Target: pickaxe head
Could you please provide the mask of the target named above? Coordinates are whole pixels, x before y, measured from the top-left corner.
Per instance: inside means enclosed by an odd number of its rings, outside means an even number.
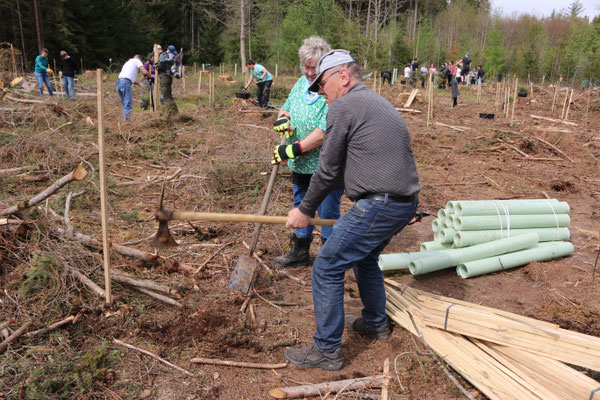
[[[165,248],[177,246],[178,244],[171,234],[169,230],[168,223],[172,218],[172,211],[168,211],[163,209],[163,202],[166,179],[163,182],[159,204],[159,209],[155,215],[155,219],[159,221],[159,225],[158,230],[155,236],[150,240],[150,245],[157,248]]]
[[[171,218],[172,211],[167,211],[159,208],[155,215],[156,220],[159,221],[159,225],[158,230],[155,236],[151,239],[150,245],[157,248],[163,248],[174,247],[178,245],[178,244],[171,234],[168,226],[168,222]]]

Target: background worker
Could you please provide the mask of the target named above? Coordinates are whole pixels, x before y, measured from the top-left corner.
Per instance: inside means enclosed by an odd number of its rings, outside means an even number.
[[[257,99],[260,107],[266,108],[269,102],[270,88],[273,82],[273,78],[267,69],[263,66],[259,64],[255,64],[253,60],[249,59],[246,63],[250,73],[250,77],[248,81],[244,86],[244,89],[247,90],[250,85],[256,80],[257,86]]]
[[[277,146],[274,151],[273,163],[278,163],[287,159],[291,173],[294,207],[298,207],[307,192],[312,175],[317,169],[326,123],[328,108],[324,98],[316,92],[308,92],[308,88],[317,76],[316,69],[319,59],[331,49],[329,44],[322,38],[314,36],[304,40],[298,52],[304,73],[295,84],[280,111],[274,129],[282,134],[288,136],[286,145]],[[290,238],[291,249],[289,253],[275,258],[273,261],[276,266],[285,267],[310,265],[309,249],[313,238],[312,234],[314,226],[310,225],[301,229],[296,229]],[[343,187],[339,186],[331,190],[317,208],[319,218],[336,219],[340,218],[340,199],[343,193]],[[322,244],[326,242],[332,231],[332,227],[324,225],[321,229]]]
[[[470,57],[469,56],[469,52],[466,52],[464,57],[463,57],[461,61],[462,65],[462,75],[466,77],[470,76],[469,75],[469,71],[471,70],[471,63],[472,61]]]
[[[48,50],[45,48],[43,48],[40,55],[37,56],[35,60],[35,66],[34,73],[38,86],[39,96],[43,96],[43,85],[45,84],[47,89],[50,96],[53,96],[53,92],[50,81],[48,75],[52,75],[53,71],[48,67]]]
[[[150,77],[143,76],[142,85],[146,87],[147,91],[142,100],[142,109],[146,110],[150,106],[154,109],[154,97],[153,90],[155,81],[156,71],[154,65],[154,53],[150,52],[147,56],[147,61],[143,65],[146,70],[150,73]]]
[[[138,54],[126,62],[123,66],[116,83],[116,89],[123,105],[122,112],[122,119],[127,122],[133,109],[133,101],[132,86],[136,79],[139,70],[145,77],[150,77],[150,73],[143,67],[142,60],[142,56]]]
[[[384,86],[387,79],[389,86],[392,86],[391,80],[392,76],[392,72],[388,70],[381,72],[382,84],[382,86]]]
[[[66,99],[75,99],[74,78],[78,71],[77,65],[76,64],[72,57],[68,55],[66,51],[63,50],[59,53],[62,60],[62,81]]]
[[[310,216],[330,190],[343,181],[347,196],[355,202],[354,206],[337,221],[329,238],[314,261],[312,271],[312,289],[317,330],[310,347],[285,349],[284,355],[291,363],[304,368],[319,368],[327,370],[342,369],[343,359],[341,346],[344,321],[354,332],[372,339],[383,340],[389,338],[390,328],[385,309],[386,300],[382,273],[378,265],[378,257],[394,235],[401,231],[414,216],[418,203],[419,182],[407,127],[402,117],[386,99],[370,90],[362,81],[362,70],[347,50],[332,50],[319,61],[315,80],[309,89],[314,91],[318,86],[329,106],[326,130],[318,168],[311,180],[308,191],[300,205],[289,212],[286,226],[290,228],[304,228],[310,223]],[[363,305],[362,317],[352,316],[344,317],[344,272],[353,267]]]
[[[162,51],[159,55],[157,69],[161,93],[161,102],[167,106],[169,112],[178,112],[177,106],[172,95],[172,83],[173,79],[172,70],[173,60],[175,56],[173,53],[167,50],[168,51]]]

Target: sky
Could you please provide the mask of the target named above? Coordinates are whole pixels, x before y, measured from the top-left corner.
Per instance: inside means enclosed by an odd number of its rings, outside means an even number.
[[[502,9],[504,15],[510,15],[514,12],[517,12],[517,14],[526,13],[538,16],[549,16],[552,12],[553,9],[559,12],[563,9],[568,8],[572,1],[558,0],[492,0],[492,7],[498,9]],[[580,1],[584,8],[583,12],[581,16],[587,16],[591,18],[600,14],[600,0],[580,0]]]

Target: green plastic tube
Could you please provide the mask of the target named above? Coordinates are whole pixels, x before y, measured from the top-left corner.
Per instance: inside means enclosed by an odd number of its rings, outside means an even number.
[[[386,271],[404,269],[408,269],[411,261],[421,258],[429,256],[433,254],[439,253],[441,251],[433,251],[429,252],[409,252],[389,254],[383,254],[379,256],[378,265],[382,271]]]
[[[446,244],[452,244],[454,240],[455,235],[457,231],[455,229],[449,228],[443,228],[434,234],[434,240],[439,243]]]
[[[498,256],[462,263],[457,268],[457,274],[463,278],[468,278],[480,275],[504,270],[524,265],[534,261],[542,261],[565,256],[573,253],[574,249],[573,245],[569,242],[547,242],[528,249]]]
[[[438,250],[442,250],[449,249],[453,246],[450,244],[444,244],[433,241],[429,241],[427,242],[423,242],[420,247],[421,252],[432,252]]]
[[[454,236],[453,242],[455,247],[460,248],[483,243],[507,237],[508,233],[507,229],[501,230],[490,230],[468,231],[457,231]],[[541,228],[519,229],[510,229],[510,237],[526,233],[535,232],[538,234],[540,242],[567,240],[570,238],[570,233],[568,228],[564,227],[559,228],[553,227],[555,228]]]
[[[442,209],[439,209],[437,214],[439,219],[440,219],[444,220],[446,217],[446,211],[443,207]]]
[[[455,220],[455,229],[459,231],[491,230],[506,229],[538,228],[565,227],[569,225],[570,221],[569,215],[565,214],[541,214],[537,215],[509,215],[508,217],[504,215],[486,216],[469,216],[457,217]],[[510,224],[507,224],[507,219]]]
[[[535,232],[502,239],[465,248],[447,250],[441,253],[433,254],[428,257],[421,258],[410,262],[409,266],[410,272],[414,275],[419,275],[447,268],[468,262],[526,249],[538,244],[539,238]]]
[[[435,233],[442,229],[443,228],[444,220],[440,218],[437,218],[433,220],[431,225],[432,227],[432,231]]]
[[[515,215],[556,214],[568,214],[570,210],[569,204],[565,202],[552,201],[544,199],[538,200],[524,200],[502,201],[487,201],[469,202],[457,201],[454,205],[454,213],[459,216],[494,215],[503,214]]]
[[[454,224],[452,218],[448,218],[444,220],[443,224],[443,228],[454,228]]]

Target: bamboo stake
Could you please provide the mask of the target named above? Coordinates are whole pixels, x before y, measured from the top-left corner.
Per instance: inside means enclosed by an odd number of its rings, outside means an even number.
[[[574,89],[571,89],[571,93],[569,99],[566,111],[564,119],[567,120],[568,120],[568,118],[570,107],[572,100],[574,92]]]
[[[554,92],[552,105],[551,112],[553,113],[555,109],[555,105],[558,92],[559,85],[558,81],[555,86],[555,90]]]
[[[53,78],[55,89],[58,90],[57,75],[58,73],[56,65],[56,61],[57,60],[53,59],[54,70],[53,74]],[[63,90],[64,92],[64,87]]]
[[[585,123],[587,126],[588,119],[588,115],[590,102],[591,94],[592,90],[590,86],[588,89],[588,92],[585,117]]]
[[[16,78],[18,71],[17,73],[17,69],[14,54],[14,49],[12,43],[11,44],[11,54],[13,69],[13,78]]]
[[[386,358],[384,362],[383,371],[383,375],[385,376],[383,380],[381,394],[381,400],[388,400],[388,393],[389,379],[390,381],[389,374],[389,358]]]
[[[561,113],[561,117],[559,118],[565,120],[564,116],[566,108],[566,105],[568,100],[569,92],[569,88],[567,88],[567,89],[563,103],[563,107]]]
[[[182,78],[183,92],[185,96],[186,87],[185,70],[185,66],[182,66]]]
[[[155,75],[153,91],[154,101],[154,107],[153,111],[156,113],[157,112],[159,108],[160,100],[159,88],[160,82],[159,73],[157,69],[155,67]],[[159,60],[158,44],[154,44],[153,52],[154,56],[154,62],[158,64]]]
[[[194,376],[192,373],[174,364],[173,364],[166,360],[150,352],[145,350],[113,338],[113,342],[117,344],[136,351],[140,352],[149,356],[163,363],[168,366],[177,370],[185,374],[190,376]]]
[[[518,78],[516,78],[515,81],[514,93],[513,100],[511,115],[510,121],[510,125],[511,127],[513,126],[514,116],[515,107],[517,94]]]
[[[202,82],[202,75],[204,74],[200,73],[198,83],[198,96],[202,95],[201,94]]]
[[[509,93],[510,89],[508,85],[506,85],[505,90],[505,100],[504,105],[505,103],[504,112],[504,117],[507,118],[508,118],[510,106],[510,97]]]
[[[98,119],[98,136],[99,158],[99,168],[101,212],[102,228],[103,252],[105,283],[105,295],[106,303],[110,304],[112,302],[111,291],[110,266],[110,244],[108,238],[107,204],[106,193],[105,161],[104,140],[104,111],[103,92],[102,69],[97,69],[96,73],[97,83],[97,97]],[[158,103],[158,98],[155,98],[155,104]]]
[[[198,357],[190,360],[190,362],[197,364],[201,364],[218,365],[240,367],[262,369],[274,369],[285,368],[287,365],[287,363],[272,364],[254,363],[248,362],[234,361],[214,359],[204,358]]]

